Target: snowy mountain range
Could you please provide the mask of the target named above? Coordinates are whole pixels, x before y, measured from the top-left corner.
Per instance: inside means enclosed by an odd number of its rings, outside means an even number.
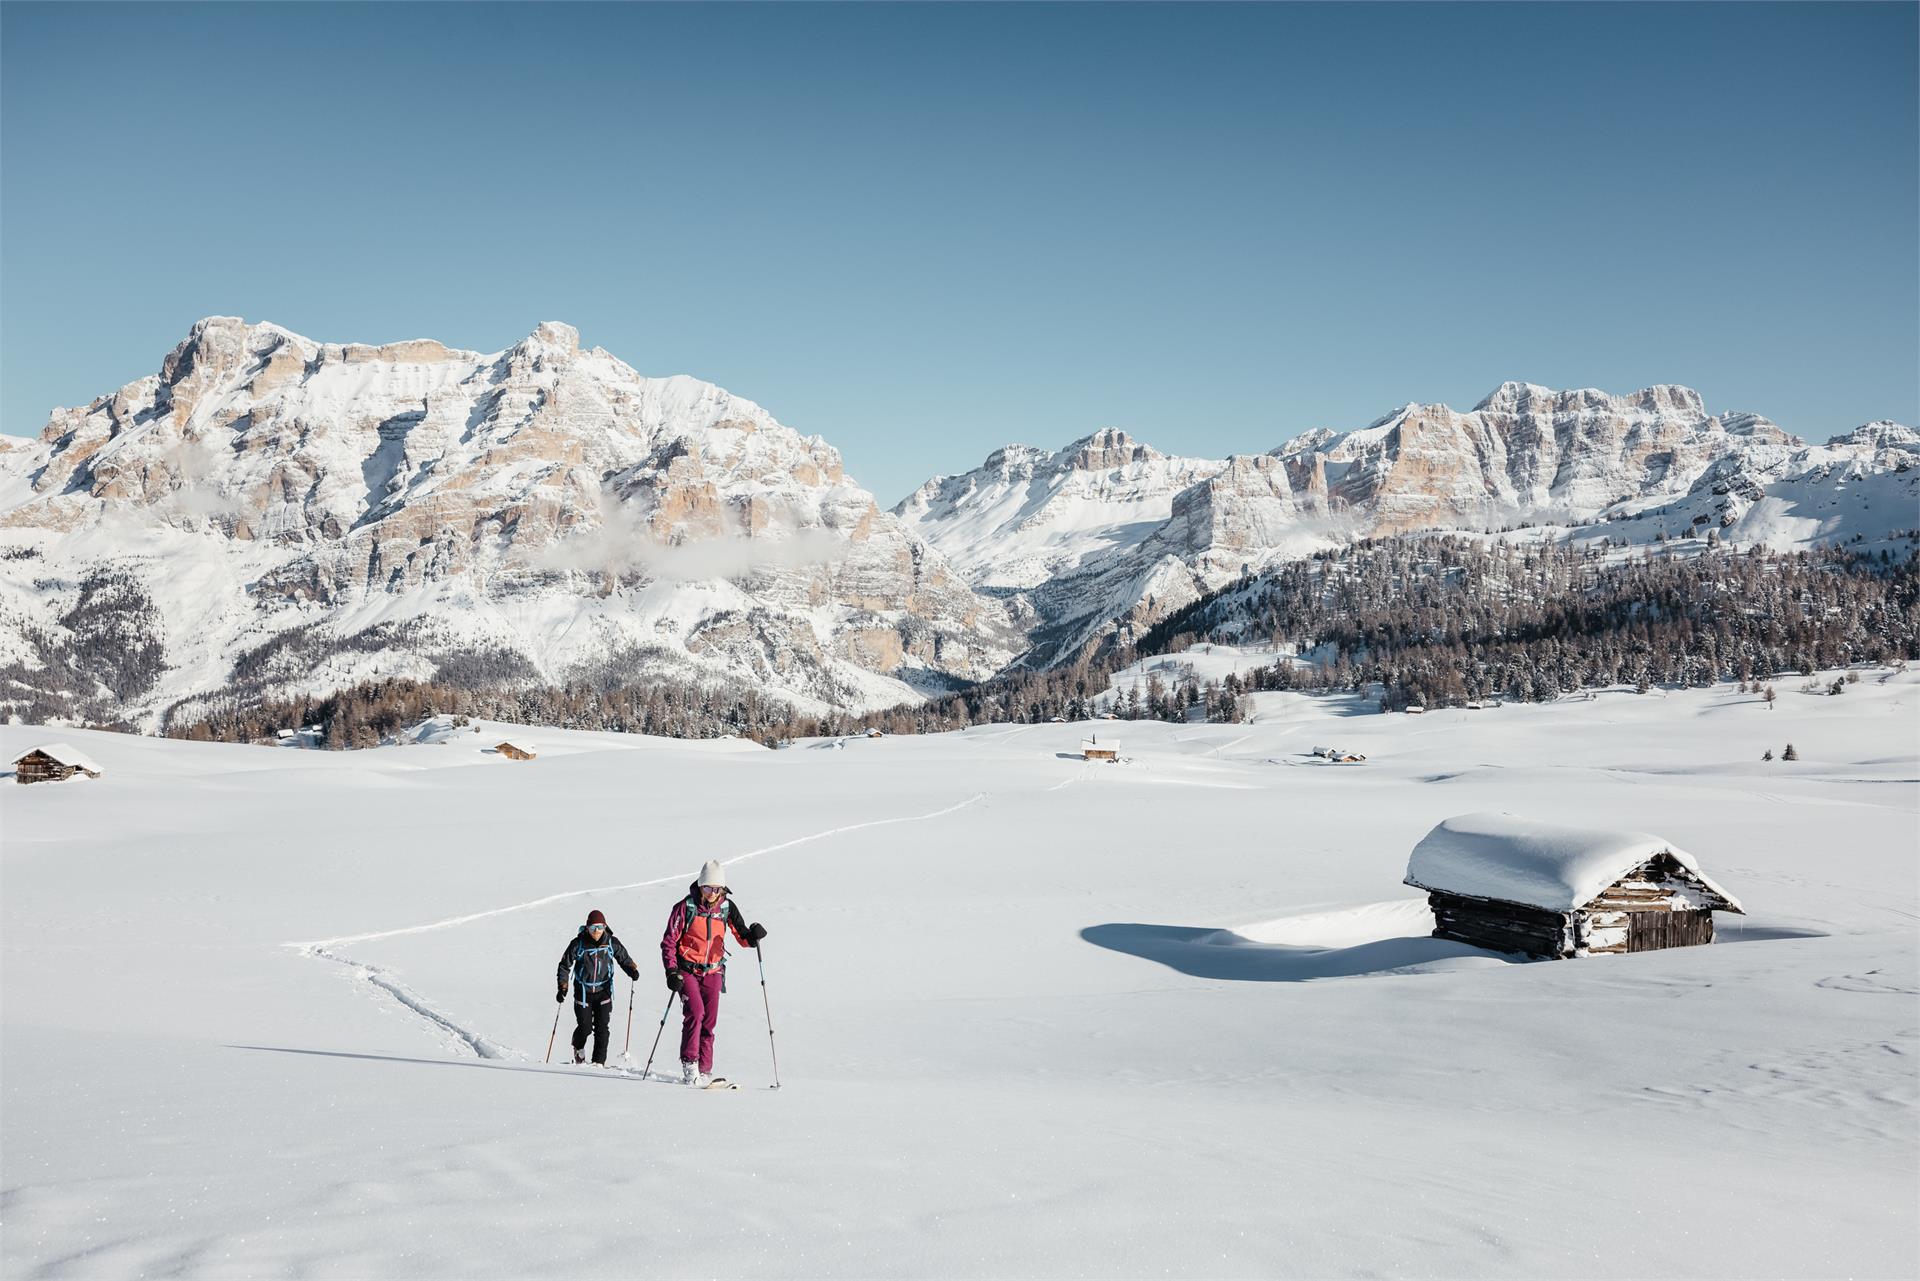
[[[1624,396],[1508,382],[1464,414],[1443,405],[1408,404],[1361,430],[1311,430],[1266,454],[1217,459],[1171,457],[1110,428],[1051,453],[1016,444],[995,451],[974,471],[932,479],[893,509],[986,593],[1002,598],[1031,631],[1030,661],[1044,665],[1118,628],[1141,628],[1245,573],[1342,542],[1429,529],[1498,530],[1524,524],[1556,536],[1646,542],[1690,536],[1783,547],[1854,539],[1885,540],[1892,532],[1920,526],[1920,431],[1890,422],[1872,423],[1820,446],[1807,444],[1754,413],[1708,414],[1697,391],[1660,385]]]
[[[136,639],[157,651],[150,682],[114,691],[127,719],[151,726],[175,704],[228,693],[316,692],[375,675],[616,683],[662,675],[746,683],[809,709],[892,705],[925,688],[991,675],[1017,654],[1021,640],[999,604],[976,594],[927,543],[849,479],[834,448],[786,428],[760,407],[692,377],[646,378],[601,349],[581,350],[572,327],[545,323],[511,349],[486,356],[420,340],[375,347],[319,343],[276,326],[214,316],[198,323],[153,374],[79,408],[56,411],[36,442],[8,440],[0,467],[0,656],[31,677],[76,644],[115,654]]]
[[[1782,546],[1869,537],[1920,524],[1920,433],[1882,422],[1814,447],[1752,414],[1708,415],[1693,390],[1665,385],[1625,396],[1506,383],[1470,412],[1411,403],[1361,431],[1312,431],[1266,454],[1216,459],[1171,457],[1110,428],[1053,452],[1010,444],[969,473],[932,479],[888,513],[849,478],[832,446],[784,427],[761,407],[693,377],[647,378],[561,324],[544,324],[507,351],[482,355],[423,339],[377,346],[319,343],[274,325],[215,316],[199,322],[153,374],[49,420],[36,441],[0,436],[0,714],[127,721],[149,729],[228,699],[324,692],[374,677],[601,688],[665,677],[753,688],[807,711],[885,706],[1022,662],[1045,665],[1126,627],[1140,628],[1250,570],[1354,538],[1419,530],[1552,526],[1543,536],[1705,536]]]

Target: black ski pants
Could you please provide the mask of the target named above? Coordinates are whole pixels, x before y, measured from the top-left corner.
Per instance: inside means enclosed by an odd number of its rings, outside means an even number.
[[[584,1046],[589,1034],[593,1036],[594,1043],[592,1063],[605,1065],[610,1034],[609,1022],[612,1005],[611,995],[590,1004],[575,1001],[576,1027],[572,1036],[572,1046],[577,1056]]]

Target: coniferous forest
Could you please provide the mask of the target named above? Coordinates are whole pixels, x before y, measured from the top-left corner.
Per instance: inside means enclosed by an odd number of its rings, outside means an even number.
[[[1492,697],[1535,702],[1585,688],[1624,684],[1685,686],[1920,657],[1920,570],[1915,561],[1834,549],[1787,554],[1711,550],[1697,555],[1668,555],[1661,551],[1516,545],[1451,536],[1365,542],[1290,564],[1180,611],[1142,637],[1143,652],[1176,650],[1201,639],[1291,643],[1314,657],[1312,667],[1280,663],[1245,677],[1247,689],[1383,687],[1388,709],[1412,704],[1451,706]]]
[[[1450,536],[1418,536],[1366,541],[1277,567],[1196,602],[1145,632],[1134,646],[1099,644],[1054,669],[1014,672],[917,704],[859,715],[809,716],[747,687],[666,680],[627,685],[601,678],[560,687],[447,669],[432,681],[373,681],[324,696],[285,700],[232,699],[196,710],[195,720],[167,726],[174,736],[246,741],[270,738],[277,728],[320,724],[330,748],[367,746],[436,713],[681,737],[738,735],[773,744],[796,738],[879,729],[891,733],[938,732],[984,722],[1039,722],[1090,717],[1112,674],[1146,656],[1177,654],[1200,641],[1287,647],[1310,661],[1284,660],[1215,682],[1194,681],[1177,662],[1110,706],[1122,718],[1238,720],[1252,691],[1282,689],[1373,691],[1386,711],[1416,704],[1439,708],[1490,699],[1536,701],[1599,686],[1689,686],[1920,659],[1920,568],[1915,561],[1832,549],[1788,554],[1713,549],[1692,555],[1613,547],[1575,548]]]

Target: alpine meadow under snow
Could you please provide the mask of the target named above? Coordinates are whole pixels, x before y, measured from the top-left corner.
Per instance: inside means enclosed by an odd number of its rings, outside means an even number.
[[[0,726],[6,758],[61,737],[101,766],[101,778],[0,789],[5,838],[0,1078],[7,1276],[916,1275],[1911,1277],[1916,1259],[1920,996],[1915,853],[1920,673],[1877,667],[1837,697],[1784,687],[1774,705],[1727,685],[1395,716],[1344,693],[1255,693],[1249,724],[1123,726],[1120,764],[1080,763],[1085,724],[981,725],[960,733],[758,746],[436,721],[403,745],[334,753]],[[1533,820],[1660,833],[1743,903],[1712,946],[1534,964],[1431,937],[1426,901],[1402,883],[1414,844],[1448,816],[1505,811]],[[544,1066],[556,954],[596,906],[642,965],[631,1022],[636,1065],[661,1018],[658,932],[703,858],[720,858],[748,917],[766,923],[765,973],[783,1088],[775,1092],[754,955],[734,956],[715,1066],[748,1088],[718,1095],[602,1071]],[[1311,751],[1334,740],[1368,759],[1334,767]],[[508,737],[537,757],[513,762],[483,750]],[[630,994],[621,977],[613,1032],[619,1053]]]

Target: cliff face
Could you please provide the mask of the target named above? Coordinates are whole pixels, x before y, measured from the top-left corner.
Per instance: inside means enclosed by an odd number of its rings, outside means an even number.
[[[895,510],[982,586],[1006,593],[1015,611],[1033,611],[1034,662],[1052,661],[1093,639],[1150,624],[1197,597],[1263,565],[1351,539],[1430,529],[1496,529],[1522,523],[1556,527],[1564,537],[1610,537],[1641,541],[1718,531],[1723,538],[1783,545],[1885,532],[1914,524],[1917,443],[1912,428],[1876,423],[1821,446],[1810,446],[1754,414],[1711,415],[1689,387],[1657,386],[1622,396],[1509,382],[1464,413],[1442,405],[1408,405],[1357,431],[1309,431],[1266,455],[1216,460],[1169,458],[1110,429],[1051,454],[1019,445],[997,451],[980,470],[931,480]]]
[[[1592,517],[1618,501],[1684,492],[1705,466],[1722,457],[1753,454],[1755,446],[1785,446],[1792,439],[1768,421],[1748,414],[1725,419],[1707,414],[1696,391],[1681,386],[1658,386],[1620,397],[1594,391],[1559,391],[1513,382],[1503,384],[1472,410],[1461,414],[1444,405],[1409,405],[1365,429],[1281,449],[1298,476],[1317,469],[1330,475],[1327,498],[1359,513],[1368,531],[1376,534],[1504,520],[1518,513],[1528,519]]]
[[[914,686],[988,676],[1012,657],[1018,642],[1001,605],[976,594],[937,551],[848,479],[833,447],[784,427],[761,407],[691,377],[647,378],[600,349],[582,351],[573,328],[545,323],[509,350],[485,356],[422,340],[377,346],[318,343],[275,326],[217,317],[201,321],[152,375],[78,409],[55,411],[37,443],[0,452],[0,535],[48,564],[114,559],[145,583],[169,629],[169,673],[146,702],[149,713],[167,701],[215,692],[247,653],[291,629],[340,641],[401,619],[415,638],[362,657],[358,667],[414,672],[461,648],[514,657],[532,679],[556,681],[609,668],[751,679],[806,706],[865,706],[910,697]],[[195,600],[171,589],[168,561],[196,566]],[[16,613],[33,616],[36,589],[16,584]]]
[[[0,672],[21,687],[66,671],[92,705],[151,728],[172,708],[236,694],[318,692],[379,675],[550,684],[639,682],[653,675],[743,683],[807,710],[883,706],[1020,661],[1046,665],[1104,638],[1139,630],[1240,575],[1350,539],[1420,530],[1540,526],[1530,536],[1639,542],[1687,537],[1788,546],[1879,538],[1920,523],[1920,432],[1886,421],[1810,446],[1756,414],[1709,414],[1695,391],[1666,385],[1623,396],[1505,383],[1470,411],[1410,404],[1357,431],[1311,431],[1266,454],[1210,459],[1169,456],[1111,427],[1052,451],[1010,444],[972,471],[930,480],[889,514],[849,478],[832,446],[788,429],[760,407],[692,377],[646,378],[560,324],[545,324],[503,353],[477,354],[423,339],[377,346],[319,343],[276,326],[216,317],[199,322],[152,374],[80,408],[55,411],[37,442],[0,437]]]

